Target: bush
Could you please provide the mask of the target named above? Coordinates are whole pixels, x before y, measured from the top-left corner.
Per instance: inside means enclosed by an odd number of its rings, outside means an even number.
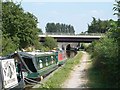
[[[107,81],[113,80],[112,81],[112,83],[117,83],[115,82],[119,79],[116,77],[118,77],[117,73],[119,72],[118,69],[117,64],[118,66],[117,52],[118,54],[117,50],[118,52],[117,44],[114,39],[106,37],[105,37],[101,39],[97,42],[92,44],[93,45],[92,50],[93,48],[92,52],[93,51],[92,55],[93,59],[93,64],[94,68],[98,69],[98,70],[102,71],[103,78]]]
[[[15,52],[13,51],[17,50],[18,47],[17,46],[11,39],[6,37],[5,39],[3,36],[2,41],[2,56],[5,56],[9,54]]]
[[[43,45],[51,50],[52,49],[57,47],[57,40],[51,37],[47,37],[46,36],[45,41]]]

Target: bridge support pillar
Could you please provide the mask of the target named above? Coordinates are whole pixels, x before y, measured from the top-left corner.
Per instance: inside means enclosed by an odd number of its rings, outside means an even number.
[[[58,47],[61,51],[63,46],[66,51],[66,48],[69,43],[70,45],[70,46],[74,48],[75,47],[77,47],[78,43],[70,43],[62,42],[58,42]]]

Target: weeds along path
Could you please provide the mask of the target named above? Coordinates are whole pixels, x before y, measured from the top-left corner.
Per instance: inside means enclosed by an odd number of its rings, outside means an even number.
[[[90,62],[88,53],[83,51],[83,56],[82,56],[80,64],[79,64],[76,66],[75,67],[72,71],[69,77],[64,83],[62,88],[87,88],[87,84],[86,86],[88,79],[86,74],[88,73],[86,72],[90,65],[91,60]]]

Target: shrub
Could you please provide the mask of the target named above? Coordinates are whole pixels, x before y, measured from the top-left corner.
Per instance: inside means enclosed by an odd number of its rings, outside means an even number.
[[[117,49],[117,44],[114,39],[106,37],[105,37],[101,39],[96,43],[94,43],[94,50],[92,54],[93,60],[93,64],[94,68],[96,68],[101,71],[102,71],[103,78],[107,81],[113,80],[112,81],[115,83],[116,82],[118,78],[117,79],[118,75],[117,77],[118,70],[117,63],[118,65],[117,56],[117,52],[118,54]]]

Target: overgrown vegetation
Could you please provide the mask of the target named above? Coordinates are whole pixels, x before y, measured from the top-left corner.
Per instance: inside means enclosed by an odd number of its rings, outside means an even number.
[[[73,67],[79,63],[80,63],[80,60],[82,56],[82,52],[79,52],[74,58],[68,59],[65,65],[56,72],[52,75],[54,76],[52,76],[43,84],[42,84],[40,88],[61,88],[63,83],[68,77],[70,74],[71,70],[73,70]]]
[[[88,51],[90,51],[93,61],[93,65],[94,69],[95,69],[101,73],[101,76],[103,81],[112,85],[112,87],[120,88],[120,68],[119,70],[120,66],[120,1],[116,1],[115,7],[113,9],[118,13],[114,13],[118,15],[118,21],[116,22],[111,22],[111,26],[109,28],[109,32],[107,32],[106,36],[102,38],[98,41],[93,42],[89,47]]]

